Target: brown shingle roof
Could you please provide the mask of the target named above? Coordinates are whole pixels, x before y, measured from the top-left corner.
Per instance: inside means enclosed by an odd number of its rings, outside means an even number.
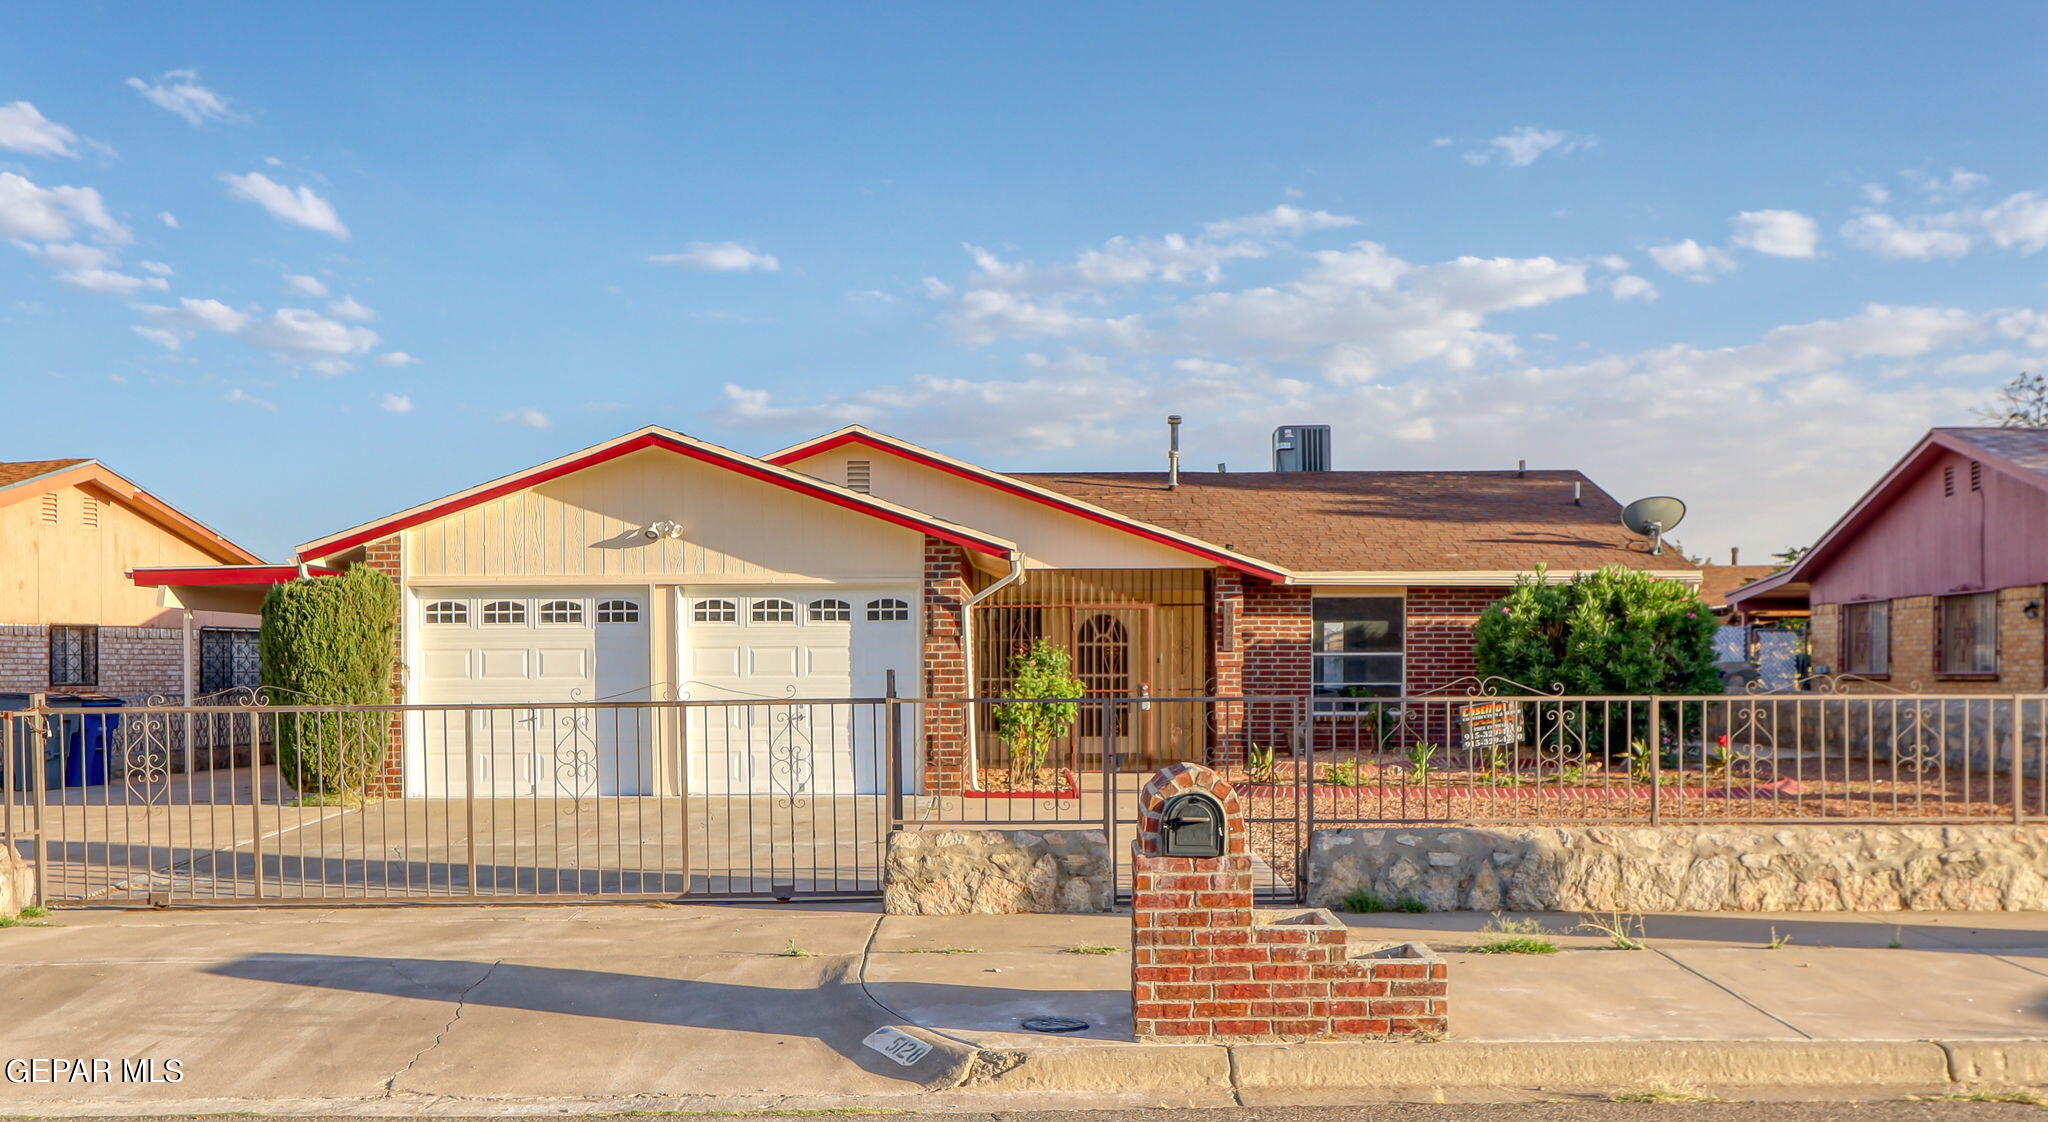
[[[12,485],[46,474],[88,462],[84,459],[60,459],[55,460],[0,462],[0,487]]]
[[[1701,566],[1702,578],[1699,592],[1703,603],[1711,609],[1719,609],[1727,606],[1727,594],[1735,589],[1779,571],[1786,566],[1779,564],[1726,565],[1709,565]]]
[[[1620,504],[1577,471],[1531,471],[1521,476],[1512,471],[1428,472],[1423,471],[1182,473],[1180,488],[1167,489],[1163,473],[1015,473],[1020,480],[1297,571],[1526,571],[1541,563],[1555,570],[1593,569],[1608,565],[1669,571],[1694,569],[1674,544],[1658,557],[1619,524]],[[1572,483],[1582,483],[1582,505],[1572,504]]]

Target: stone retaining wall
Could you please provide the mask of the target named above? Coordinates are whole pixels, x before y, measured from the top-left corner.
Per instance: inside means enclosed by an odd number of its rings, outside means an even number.
[[[1702,826],[1655,827],[1341,828],[1315,831],[1309,851],[1310,905],[1335,907],[1357,889],[1369,890],[1391,904],[1411,898],[1434,910],[1627,911],[2034,910],[2048,908],[2048,826]]]
[[[957,830],[898,830],[889,836],[884,871],[885,911],[897,915],[935,915],[1109,912],[1112,908],[1112,872],[1106,835],[1100,830]]]
[[[36,879],[34,867],[18,855],[11,846],[0,845],[0,918],[13,918],[24,908],[34,903]]]

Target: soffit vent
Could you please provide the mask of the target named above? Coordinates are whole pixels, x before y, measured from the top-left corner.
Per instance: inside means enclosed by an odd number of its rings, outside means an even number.
[[[861,493],[871,493],[871,460],[849,460],[846,466],[845,485],[850,490]]]

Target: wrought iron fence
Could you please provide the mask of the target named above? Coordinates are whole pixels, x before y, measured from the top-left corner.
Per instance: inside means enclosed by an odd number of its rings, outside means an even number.
[[[1292,893],[1310,832],[1322,825],[1615,823],[2024,822],[2048,818],[2048,694],[1909,694],[1835,680],[1814,691],[1747,695],[1576,697],[1472,680],[1430,695],[1349,698],[807,699],[399,706],[269,705],[253,694],[234,704],[31,710],[0,715],[0,833],[36,867],[46,900],[137,904],[625,898],[843,898],[879,895],[890,831],[965,828],[1101,830],[1120,873],[1136,824],[1135,792],[1154,768],[1178,760],[1209,761],[1239,788],[1268,892]]]

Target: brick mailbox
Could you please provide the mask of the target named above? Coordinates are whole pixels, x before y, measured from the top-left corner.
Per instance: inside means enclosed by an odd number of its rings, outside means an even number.
[[[1134,1030],[1137,1040],[1304,1039],[1442,1035],[1448,1024],[1446,964],[1418,943],[1354,951],[1348,941],[1348,929],[1327,909],[1261,909],[1254,905],[1254,869],[1242,802],[1229,784],[1208,767],[1182,763],[1158,771],[1140,791],[1140,830],[1135,845],[1132,949]]]

